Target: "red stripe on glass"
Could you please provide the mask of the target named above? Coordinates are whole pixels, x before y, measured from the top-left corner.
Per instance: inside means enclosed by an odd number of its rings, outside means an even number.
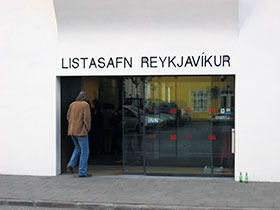
[[[211,134],[213,135],[209,135],[209,140],[216,140],[216,135],[215,135]]]
[[[177,113],[177,109],[175,108],[171,108],[170,111],[170,113],[175,114]]]
[[[177,140],[177,135],[173,134],[171,135],[170,136],[170,140]]]

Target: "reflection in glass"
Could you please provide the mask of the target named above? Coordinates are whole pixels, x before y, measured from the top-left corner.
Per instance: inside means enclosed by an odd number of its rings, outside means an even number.
[[[123,167],[125,173],[144,173],[143,160],[143,150],[142,146],[143,142],[143,128],[145,121],[145,116],[143,112],[143,79],[139,77],[128,77],[123,79],[124,93],[123,106],[122,110],[123,114],[123,141],[122,145],[123,153]]]
[[[204,175],[208,176],[215,175],[233,175],[233,155],[231,152],[231,129],[234,128],[234,76],[178,76],[176,77],[158,76],[156,77],[129,77],[124,79],[124,103],[123,107],[124,125],[123,157],[124,161],[124,169],[130,172],[138,172],[149,174]],[[134,166],[138,166],[138,169],[130,169]]]

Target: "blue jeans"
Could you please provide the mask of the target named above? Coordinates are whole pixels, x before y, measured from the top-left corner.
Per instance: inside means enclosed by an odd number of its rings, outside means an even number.
[[[77,164],[79,159],[79,175],[83,175],[87,174],[88,161],[89,153],[89,149],[88,136],[71,136],[73,142],[75,147],[69,162],[68,165],[69,167],[70,165],[73,169]]]

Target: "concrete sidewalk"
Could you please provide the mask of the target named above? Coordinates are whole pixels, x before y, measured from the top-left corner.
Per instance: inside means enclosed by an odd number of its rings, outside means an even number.
[[[247,183],[249,184],[234,182],[233,178],[199,178],[177,177],[160,177],[131,175],[111,176],[95,176],[88,178],[78,178],[76,174],[69,174],[52,177],[18,176],[0,175],[0,205],[7,205],[35,206],[46,207],[58,207],[88,209],[125,209],[129,210],[134,209],[183,209],[190,210],[201,209],[216,210],[263,209],[280,209],[280,183]]]

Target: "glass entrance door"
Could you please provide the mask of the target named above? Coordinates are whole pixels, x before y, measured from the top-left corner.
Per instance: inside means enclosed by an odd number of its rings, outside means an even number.
[[[211,77],[189,76],[190,77],[179,76],[177,77],[174,76],[170,77],[152,77],[146,86],[146,104],[147,114],[157,118],[156,123],[146,128],[145,155],[146,153],[146,170],[147,174],[190,175],[199,175],[204,174],[204,168],[212,165],[212,146],[208,136],[212,133],[211,116],[208,111],[211,101]]]
[[[234,152],[232,134],[234,128],[235,104],[235,76],[223,76],[212,76],[212,98],[211,96],[212,104],[211,117],[213,132],[214,136],[212,141],[213,155],[213,164],[212,171],[213,175],[226,175],[233,176],[233,172]]]
[[[144,103],[144,77],[123,77],[123,106],[122,110],[123,124],[123,140],[122,144],[123,164],[123,169],[124,173],[131,174],[144,174],[143,140],[145,120]]]
[[[226,176],[233,176],[233,165],[232,142],[231,132],[234,127],[234,76],[156,76],[143,78],[137,77],[124,78],[124,99],[123,114],[124,120],[123,157],[124,173],[139,173],[159,175],[173,175]]]

